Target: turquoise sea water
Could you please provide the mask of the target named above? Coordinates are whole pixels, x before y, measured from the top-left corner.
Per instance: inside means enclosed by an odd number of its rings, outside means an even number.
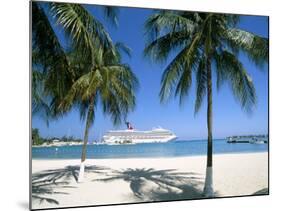
[[[125,158],[148,157],[171,157],[182,156],[205,155],[207,148],[207,140],[195,140],[193,141],[176,141],[164,143],[135,144],[133,145],[87,145],[87,158],[93,158],[97,159],[106,158]],[[81,157],[82,146],[62,146],[60,147],[32,147],[32,159],[76,159]],[[213,148],[214,154],[227,153],[237,153],[260,152],[268,152],[268,144],[264,144],[234,143],[235,144],[226,143],[227,140],[221,139],[219,140],[214,140]]]

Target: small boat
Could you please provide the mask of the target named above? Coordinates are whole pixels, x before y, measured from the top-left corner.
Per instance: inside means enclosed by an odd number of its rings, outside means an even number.
[[[268,143],[268,141],[266,137],[262,136],[233,136],[231,137],[227,137],[227,143],[242,143],[259,144],[263,144]]]

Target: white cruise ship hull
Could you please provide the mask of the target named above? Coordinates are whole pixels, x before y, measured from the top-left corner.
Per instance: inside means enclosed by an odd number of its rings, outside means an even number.
[[[170,136],[172,137],[169,137],[161,139],[151,138],[143,139],[125,138],[114,137],[108,138],[104,138],[103,141],[108,144],[129,144],[146,143],[163,143],[171,141],[176,139],[178,137],[174,136]]]
[[[169,130],[161,129],[154,129],[156,130],[148,131],[140,131],[130,130],[110,131],[103,136],[103,143],[108,144],[129,144],[148,143],[163,143],[171,141],[176,139],[178,137],[170,131]]]

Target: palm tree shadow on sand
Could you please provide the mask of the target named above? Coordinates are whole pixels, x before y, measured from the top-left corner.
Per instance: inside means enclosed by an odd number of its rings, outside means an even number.
[[[112,182],[118,180],[123,180],[129,183],[130,188],[135,197],[140,201],[158,201],[181,200],[203,198],[202,193],[204,182],[204,176],[193,172],[179,172],[175,169],[170,169],[158,170],[151,168],[134,168],[136,169],[129,168],[118,171],[106,167],[93,165],[91,166],[85,166],[85,174],[92,173],[100,174],[103,178],[93,180],[91,181]],[[72,188],[76,188],[76,184],[78,180],[79,171],[80,165],[74,166],[67,166],[63,168],[41,171],[32,175],[32,201],[41,203],[45,202],[52,204],[59,205],[59,201],[55,200],[52,196],[55,194],[68,194],[64,189]]]
[[[58,189],[62,190],[69,188],[77,188],[70,183],[77,182],[79,173],[80,165],[75,166],[67,166],[64,168],[55,169],[42,171],[32,175],[32,201],[38,201],[40,204],[44,202],[59,205],[59,202],[51,197],[50,196],[54,194],[69,194],[62,191],[55,191]],[[105,167],[92,165],[93,166],[85,166],[85,173],[93,173],[104,174],[104,171],[109,169]]]
[[[104,178],[100,179],[92,180],[95,181],[111,182],[117,180],[123,180],[129,183],[131,191],[132,191],[135,197],[142,201],[161,201],[176,200],[191,199],[202,198],[202,190],[204,182],[204,178],[199,174],[191,172],[179,172],[175,169],[157,170],[150,168],[137,168],[135,169],[130,168],[119,171],[113,171]]]

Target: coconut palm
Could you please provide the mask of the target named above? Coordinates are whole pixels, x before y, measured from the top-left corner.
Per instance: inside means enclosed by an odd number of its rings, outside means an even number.
[[[121,119],[134,107],[135,103],[134,91],[137,85],[137,80],[128,65],[121,63],[121,56],[120,49],[128,53],[129,49],[121,43],[114,44],[101,23],[92,16],[84,6],[78,4],[58,3],[44,3],[45,7],[40,3],[32,2],[32,65],[34,73],[38,69],[33,81],[35,86],[33,92],[34,97],[32,103],[34,107],[48,113],[52,118],[60,116],[68,112],[75,106],[79,108],[82,119],[86,119],[86,123],[82,153],[81,158],[81,166],[79,176],[79,181],[82,181],[84,172],[84,162],[86,158],[86,148],[88,141],[89,129],[93,123],[94,119],[94,112],[99,99],[102,106],[104,113],[109,114],[115,124],[120,123]],[[61,26],[70,44],[70,48],[67,52],[61,45],[61,41],[54,32],[52,24],[49,20],[50,17],[54,19],[57,24]],[[116,16],[118,11],[112,7],[104,7],[104,11],[107,18],[113,22],[113,24],[117,24],[117,20]],[[43,87],[43,91],[40,90],[36,87]]]
[[[204,191],[204,196],[209,197],[213,197],[212,172],[212,122],[213,118],[212,111],[212,95],[213,71],[216,75],[216,80],[218,91],[223,82],[228,82],[234,95],[241,105],[244,110],[251,112],[256,102],[256,95],[253,82],[238,56],[239,52],[245,53],[254,64],[261,66],[268,62],[268,41],[267,39],[241,29],[237,28],[237,24],[239,20],[239,16],[233,15],[206,13],[197,13],[173,11],[163,11],[157,12],[149,17],[145,24],[146,32],[149,35],[146,47],[144,51],[145,56],[149,56],[154,61],[170,61],[162,75],[160,95],[161,102],[168,100],[173,96],[178,97],[181,105],[184,101],[184,97],[188,96],[192,81],[192,74],[194,73],[196,77],[196,89],[195,114],[198,112],[206,95],[207,95],[207,127],[208,131],[207,158],[207,164]]]
[[[84,162],[86,158],[86,149],[88,141],[89,131],[94,122],[95,116],[95,111],[99,101],[104,113],[110,116],[114,124],[118,124],[125,119],[127,114],[135,107],[135,96],[134,92],[138,86],[138,80],[127,64],[121,63],[121,55],[120,51],[122,50],[126,53],[130,52],[128,47],[120,43],[116,43],[114,52],[110,49],[101,51],[97,56],[95,65],[85,62],[83,58],[83,54],[76,53],[71,60],[71,65],[75,70],[75,74],[80,75],[73,83],[69,90],[66,94],[59,107],[64,113],[74,107],[79,107],[81,119],[86,120],[82,152],[81,159],[81,163],[78,182],[82,182],[84,177]]]
[[[71,52],[84,50],[84,57],[94,65],[95,59],[96,49],[102,48],[113,49],[113,44],[110,37],[101,23],[92,15],[88,11],[83,5],[66,3],[36,2],[32,2],[32,75],[33,89],[32,108],[33,114],[44,114],[45,117],[53,118],[59,115],[58,106],[61,100],[69,89],[74,79],[74,71],[69,64],[69,59],[67,55],[69,50],[62,46],[62,42],[53,29],[55,24],[60,25],[65,35]],[[112,7],[104,7],[104,13],[107,19],[111,20],[113,24],[117,24],[117,17],[118,11]]]

